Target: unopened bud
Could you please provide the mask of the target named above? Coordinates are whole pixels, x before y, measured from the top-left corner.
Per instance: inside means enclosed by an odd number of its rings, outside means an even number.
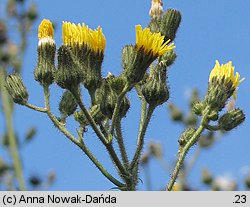
[[[100,52],[99,53],[93,52],[91,51],[88,56],[88,62],[87,67],[83,68],[84,72],[84,74],[83,83],[86,88],[91,91],[95,91],[100,85],[102,77],[101,76],[101,68],[104,57],[104,53]]]
[[[202,182],[207,185],[211,185],[213,181],[213,177],[212,174],[208,171],[209,170],[205,168],[203,169],[202,170]]]
[[[198,120],[197,121],[197,117],[194,113],[190,112],[187,116],[184,121],[185,121],[185,123],[189,126],[195,126]]]
[[[38,54],[38,59],[36,68],[34,72],[35,80],[39,82],[42,86],[48,86],[52,84],[54,79],[55,65],[55,59],[56,47],[54,37],[54,29],[51,21],[46,19],[45,19],[39,24],[38,35],[39,41],[37,50]]]
[[[151,155],[147,152],[145,153],[141,156],[140,164],[142,165],[144,165],[148,164],[150,156]]]
[[[161,59],[161,63],[165,65],[167,67],[171,66],[174,62],[175,61],[177,56],[174,50],[172,50],[168,52],[163,55]]]
[[[69,47],[64,45],[62,45],[58,50],[58,70],[56,71],[55,78],[56,83],[61,87],[65,89],[72,90],[73,88],[73,90],[78,87],[82,80],[82,76],[80,71],[80,67],[78,63],[75,59]]]
[[[165,41],[169,40],[169,38],[172,42],[174,40],[178,29],[181,21],[181,13],[179,11],[172,9],[168,9],[170,10],[167,10],[165,14],[164,14],[162,19],[161,24],[160,30],[161,34],[165,36]]]
[[[199,139],[198,143],[201,148],[207,148],[211,146],[212,146],[213,142],[214,144],[215,139],[214,132],[208,131],[210,132],[206,135],[202,135]]]
[[[149,144],[150,153],[157,158],[162,158],[163,155],[162,146],[160,143],[156,143],[152,142]]]
[[[95,105],[90,108],[89,111],[90,114],[96,123],[99,123],[104,120],[105,116],[101,113],[100,109],[100,105],[98,104],[99,105]],[[74,116],[75,120],[79,122],[82,126],[86,126],[89,125],[89,122],[83,112],[84,111],[78,111],[74,113]]]
[[[208,116],[208,119],[214,121],[218,120],[219,116],[218,111],[214,110],[212,110]]]
[[[221,79],[214,77],[209,81],[209,84],[207,92],[205,99],[204,104],[208,105],[210,108],[215,110],[220,111],[224,108],[227,101],[233,94],[235,90],[235,87],[234,87],[232,82],[225,79]]]
[[[22,79],[20,75],[15,73],[16,74],[14,74],[7,76],[6,81],[6,88],[8,91],[14,102],[22,105],[26,103],[28,99],[28,93],[26,87],[25,87]]]
[[[116,105],[119,93],[111,87],[110,82],[113,82],[110,80],[106,80],[111,78],[112,79],[116,77],[112,76],[111,76],[106,79],[104,79],[102,84],[100,88],[98,89],[96,93],[96,99],[98,104],[99,102],[101,112],[106,116],[111,119]],[[119,111],[120,117],[124,117],[130,107],[130,103],[127,97],[125,96],[122,101],[120,106]]]
[[[194,128],[187,128],[182,134],[179,140],[178,141],[180,146],[183,147],[184,147],[189,140],[190,140],[196,131],[196,129]]]
[[[27,17],[28,17],[30,21],[33,21],[37,18],[38,14],[36,5],[34,3],[32,4],[31,4],[29,8],[27,13]]]
[[[62,116],[67,117],[73,114],[75,111],[77,107],[77,103],[74,97],[70,91],[66,90],[63,95],[59,104],[59,111],[61,112]]]
[[[198,101],[199,102],[195,102],[193,105],[192,110],[196,115],[201,116],[204,109],[204,104],[203,103]]]
[[[142,89],[142,93],[146,100],[150,105],[157,106],[162,104],[168,100],[169,98],[169,93],[166,82],[166,69],[164,68],[159,67],[159,66],[155,68],[151,68],[148,80],[147,80]]]
[[[245,119],[245,115],[242,110],[238,109],[232,109],[224,114],[224,115],[220,117],[219,122],[218,120],[219,126],[220,128],[226,131],[229,131],[240,125]]]

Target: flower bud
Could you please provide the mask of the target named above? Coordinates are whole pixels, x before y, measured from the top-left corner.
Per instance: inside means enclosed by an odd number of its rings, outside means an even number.
[[[204,109],[204,104],[202,102],[198,101],[193,104],[192,110],[196,115],[201,116]]]
[[[100,105],[99,104],[97,105],[92,106],[89,110],[90,115],[92,116],[94,120],[97,124],[102,122],[104,120],[105,116],[101,113],[100,109]],[[87,119],[83,113],[83,111],[77,111],[79,112],[75,112],[74,115],[75,120],[81,124],[83,126],[87,126],[89,123]]]
[[[174,62],[175,61],[177,56],[175,52],[173,51],[175,50],[172,50],[168,52],[163,55],[161,59],[161,64],[163,64],[167,67],[171,66]]]
[[[213,121],[217,121],[219,117],[218,111],[217,110],[213,110],[209,113],[211,114],[208,114],[208,119]]]
[[[177,108],[174,104],[169,104],[168,107],[171,117],[174,121],[182,121],[183,119],[183,113],[179,110],[181,109]]]
[[[150,156],[151,155],[147,152],[145,153],[141,156],[140,163],[141,165],[145,165],[148,164]]]
[[[142,89],[142,93],[146,100],[150,105],[157,106],[162,104],[168,100],[169,98],[169,93],[166,82],[166,69],[158,66],[155,67],[157,68],[151,68],[148,80],[147,80]]]
[[[88,63],[87,67],[84,68],[84,74],[83,83],[85,87],[86,88],[91,91],[95,91],[100,85],[102,79],[101,72],[101,68],[104,57],[104,53],[99,52],[99,53],[94,52],[90,51],[88,58]]]
[[[245,115],[242,110],[238,109],[232,109],[224,114],[224,115],[220,117],[219,122],[218,120],[219,126],[220,128],[226,131],[229,131],[240,125],[245,119]]]
[[[28,93],[26,87],[25,87],[22,79],[20,75],[15,73],[15,74],[10,75],[6,77],[6,88],[8,91],[14,102],[19,104],[23,105],[27,102],[28,98]]]
[[[172,42],[175,39],[176,33],[179,27],[181,20],[181,13],[179,11],[172,9],[168,9],[164,15],[163,15],[161,23],[160,30],[161,34],[165,36],[165,41],[169,40],[169,38]]]
[[[186,120],[184,120],[186,125],[191,126],[196,126],[198,119],[197,121],[197,117],[194,113],[190,112],[185,119]]]
[[[212,146],[213,142],[214,144],[215,139],[214,132],[209,131],[207,135],[202,135],[199,139],[198,143],[201,148],[207,148],[211,146]]]
[[[186,145],[186,144],[192,137],[196,131],[196,130],[197,129],[193,128],[189,127],[191,128],[187,128],[182,134],[179,140],[178,141],[180,146],[183,147]]]
[[[48,86],[52,84],[54,79],[55,65],[55,59],[56,47],[54,39],[54,31],[52,23],[48,20],[44,19],[39,26],[38,33],[38,35],[39,41],[37,50],[38,54],[38,59],[36,68],[34,72],[35,80],[39,82],[42,86]]]
[[[160,143],[156,143],[152,142],[149,144],[149,149],[151,154],[157,158],[162,158],[163,154],[162,145]]]
[[[58,70],[56,71],[55,78],[56,83],[61,87],[65,89],[72,90],[76,89],[78,87],[82,80],[82,77],[80,71],[80,67],[78,63],[75,59],[69,47],[64,45],[62,45],[58,50]]]
[[[209,83],[209,88],[208,86],[207,94],[205,98],[204,104],[208,105],[212,109],[219,111],[220,111],[224,108],[227,101],[233,94],[235,89],[231,81],[228,82],[223,79],[219,79],[213,78]]]
[[[111,75],[104,79],[102,84],[101,87],[97,90],[96,95],[96,100],[100,105],[100,109],[102,113],[103,114],[109,118],[111,119],[117,102],[118,97],[121,92],[122,91],[116,90],[120,87],[117,87],[117,83],[115,84],[117,78],[112,75]],[[123,99],[121,104],[119,110],[120,117],[124,117],[130,107],[130,103],[127,97],[125,96]]]
[[[202,170],[202,182],[207,185],[211,185],[213,181],[213,177],[212,174],[208,171],[209,170],[205,168],[203,169]]]
[[[35,3],[31,4],[27,12],[27,16],[30,21],[35,21],[33,20],[37,19],[38,14],[36,5],[34,4]]]
[[[73,114],[75,111],[77,107],[77,103],[74,97],[70,91],[66,90],[63,95],[59,104],[59,110],[61,113],[63,117],[67,117]]]

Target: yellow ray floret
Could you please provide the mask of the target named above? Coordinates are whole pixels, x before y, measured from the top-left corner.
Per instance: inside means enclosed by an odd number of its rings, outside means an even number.
[[[89,48],[95,52],[100,52],[98,51],[104,52],[106,44],[106,40],[104,35],[103,35],[101,27],[98,27],[96,31],[95,29],[94,31],[84,24],[79,24],[77,25],[73,23],[67,22],[63,22],[62,29],[62,33],[63,43],[67,45],[72,45],[77,44],[81,45],[84,44],[88,46]]]
[[[106,44],[106,40],[104,34],[103,35],[102,30],[100,26],[95,30],[94,31],[92,30],[90,31],[89,40],[89,44],[92,49],[96,52],[100,52],[99,51],[103,52],[105,50]]]
[[[49,38],[54,39],[54,29],[51,21],[46,19],[43,19],[39,26],[38,31],[38,36],[39,40],[43,39],[44,38]]]
[[[231,81],[235,90],[233,95],[234,97],[235,100],[236,98],[236,91],[238,86],[245,78],[240,79],[240,76],[238,72],[234,75],[234,68],[232,64],[232,61],[227,62],[229,63],[223,64],[220,65],[220,64],[218,60],[216,60],[216,63],[210,74],[209,81],[211,81],[214,77],[219,79],[223,79],[223,78],[227,81]]]
[[[161,56],[167,52],[175,48],[174,43],[168,44],[171,41],[169,40],[164,43],[164,36],[163,36],[159,33],[151,33],[150,29],[148,28],[146,28],[143,30],[141,25],[136,25],[136,46],[138,49],[142,49],[145,53],[152,53],[154,57],[155,56]]]

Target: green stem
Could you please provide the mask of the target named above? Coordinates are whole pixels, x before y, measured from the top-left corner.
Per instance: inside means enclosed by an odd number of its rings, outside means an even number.
[[[95,105],[96,101],[95,94],[95,88],[94,90],[92,89],[93,90],[89,89],[88,91],[91,99],[92,106]]]
[[[78,89],[74,90],[71,90],[71,92],[75,98],[78,104],[86,117],[94,131],[103,144],[106,144],[107,142],[106,138],[105,137],[98,127],[93,118],[88,111],[84,105],[81,99],[80,90],[76,90]]]
[[[120,150],[122,159],[125,167],[128,168],[129,162],[125,146],[124,141],[124,140],[121,128],[121,120],[119,117],[116,122],[116,132],[118,145]]]
[[[145,178],[146,186],[147,191],[151,191],[152,190],[152,186],[150,173],[149,166],[148,164],[144,165],[143,164],[143,169],[145,174]]]
[[[24,104],[24,105],[29,108],[39,112],[46,113],[47,111],[47,109],[45,108],[38,107],[34,105],[27,103]]]
[[[91,126],[97,135],[100,140],[104,145],[108,151],[113,161],[119,170],[123,178],[128,176],[128,173],[123,166],[116,153],[112,145],[112,142],[107,142],[107,140],[96,124],[92,117],[84,105],[81,99],[80,94],[79,92],[75,92],[78,90],[72,90],[71,92],[74,96],[78,104],[89,122]]]
[[[116,120],[117,120],[119,116],[119,112],[120,106],[124,97],[129,90],[129,85],[125,85],[124,89],[123,90],[118,97],[117,100],[114,110],[111,121],[111,124],[109,132],[110,135],[113,136],[115,126],[116,122]]]
[[[133,170],[133,168],[137,165],[138,165],[139,160],[144,143],[144,137],[149,123],[155,108],[155,106],[149,105],[147,113],[145,120],[144,120],[141,128],[140,128],[137,140],[137,146],[136,151],[133,158],[131,163],[130,165],[130,169]]]
[[[201,148],[199,145],[196,149],[195,153],[194,154],[187,167],[185,174],[185,178],[187,177],[193,168],[201,153]]]
[[[196,143],[202,132],[204,131],[205,127],[207,124],[208,123],[207,114],[209,114],[209,108],[204,116],[201,121],[201,125],[200,126],[196,131],[194,134],[186,144],[180,152],[179,157],[177,161],[176,165],[172,174],[172,176],[168,185],[167,188],[168,191],[171,191],[177,178],[177,177],[182,166],[186,155],[191,146]]]
[[[81,141],[80,142],[65,128],[63,124],[59,122],[55,116],[54,116],[50,110],[49,95],[50,97],[49,88],[47,87],[44,88],[45,106],[47,110],[47,113],[49,117],[54,124],[66,137],[80,148],[88,157],[100,171],[105,177],[117,186],[121,188],[124,188],[125,185],[113,177],[102,165],[88,149],[86,145],[84,143],[81,135],[78,132],[79,137]]]
[[[5,80],[5,75],[6,75],[3,68],[0,68],[0,89],[2,98],[3,106],[3,111],[4,111],[7,128],[7,133],[9,141],[10,152],[13,160],[14,171],[21,191],[25,191],[26,189],[25,182],[23,176],[22,167],[20,157],[18,150],[15,133],[14,132],[12,106],[13,104],[4,86]]]

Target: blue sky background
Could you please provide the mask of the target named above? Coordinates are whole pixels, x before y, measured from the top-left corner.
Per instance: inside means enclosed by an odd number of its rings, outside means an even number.
[[[180,10],[183,18],[175,43],[178,57],[175,63],[169,70],[169,83],[171,90],[169,103],[175,103],[181,108],[187,110],[189,94],[193,87],[197,87],[202,97],[205,95],[209,74],[217,59],[222,63],[232,60],[237,70],[246,79],[239,87],[236,106],[244,109],[246,116],[245,123],[225,136],[211,149],[203,151],[188,179],[194,187],[200,187],[200,168],[206,166],[216,175],[225,175],[229,173],[234,179],[242,179],[242,168],[249,169],[250,165],[249,155],[250,149],[249,125],[250,105],[249,87],[250,73],[250,2],[243,0],[212,0],[208,1],[188,0],[164,0],[164,9],[173,8]],[[77,23],[84,22],[92,28],[101,25],[107,41],[107,45],[103,67],[103,75],[106,76],[108,71],[117,75],[121,70],[121,49],[126,44],[133,44],[135,40],[135,24],[146,26],[150,19],[148,15],[151,4],[151,0],[138,0],[132,1],[112,0],[80,0],[69,1],[49,0],[37,1],[39,13],[39,18],[31,34],[23,68],[23,77],[30,94],[30,102],[38,105],[43,106],[42,89],[33,77],[33,71],[36,64],[37,28],[42,18],[48,18],[57,24],[55,35],[57,46],[61,45],[61,21],[69,21]],[[80,150],[55,129],[47,117],[43,114],[35,112],[20,106],[16,106],[15,117],[15,124],[21,139],[30,126],[38,127],[38,133],[34,141],[22,149],[25,177],[36,173],[44,177],[50,169],[57,173],[57,180],[50,190],[108,190],[114,186],[101,175],[101,174]],[[146,144],[151,140],[156,140],[164,145],[164,157],[170,162],[175,160],[178,147],[178,138],[183,129],[180,125],[170,122],[166,104],[157,109],[150,124],[146,138]],[[130,94],[132,107],[125,122],[124,130],[127,147],[131,158],[135,148],[139,116],[139,107],[137,98],[134,94]],[[107,168],[114,172],[105,150],[96,139],[93,133],[89,130],[86,140],[90,147]],[[166,186],[169,180],[169,174],[153,162],[150,167],[153,183],[153,189],[158,189]],[[62,90],[56,86],[51,87],[53,109],[58,114],[57,107]],[[75,131],[75,123],[69,120],[69,129]],[[139,183],[139,190],[145,189],[145,183]],[[193,151],[192,149],[186,158],[189,159]],[[141,174],[142,181],[145,175]]]

